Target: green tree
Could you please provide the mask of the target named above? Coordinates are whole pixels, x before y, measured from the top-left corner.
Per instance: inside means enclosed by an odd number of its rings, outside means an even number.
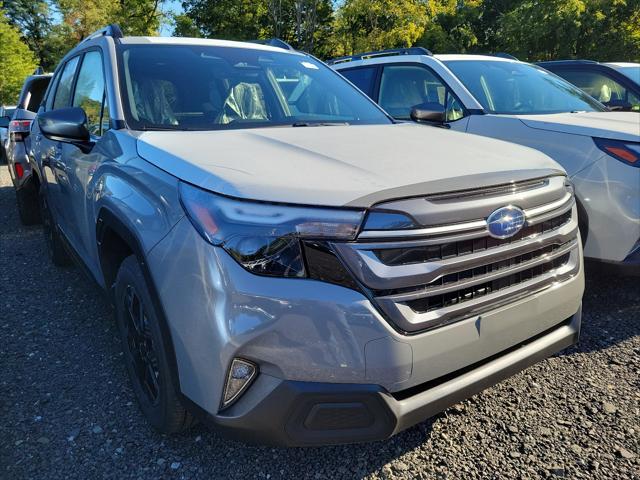
[[[194,37],[196,38],[202,36],[201,30],[199,29],[194,20],[191,16],[184,14],[178,14],[173,16],[172,20],[173,28],[174,28],[173,35],[177,36],[186,37]]]
[[[482,13],[483,2],[479,0],[470,0],[463,2],[456,0],[438,0],[429,2],[429,18],[424,33],[416,45],[423,46],[437,53],[463,53],[475,51],[481,48],[480,41],[478,37],[479,26]]]
[[[175,34],[192,36],[195,28],[204,38],[214,38],[234,40],[243,40],[260,38],[262,33],[268,28],[269,21],[266,1],[242,0],[184,0],[183,5],[186,16],[191,19],[191,25],[183,20],[176,24]]]
[[[118,23],[126,35],[157,35],[160,24],[164,19],[160,8],[164,0],[57,0],[58,6],[63,19],[63,23],[69,27],[68,32],[71,36],[70,41],[78,42],[90,34],[107,24]]]
[[[506,51],[522,59],[537,60],[546,60],[558,58],[572,58],[576,56],[577,43],[580,36],[582,18],[586,8],[585,2],[581,0],[536,0],[525,2],[513,10],[503,15],[500,21],[496,36],[498,49]]]
[[[58,7],[62,16],[63,22],[68,27],[67,32],[70,36],[69,40],[72,45],[82,40],[95,31],[104,26],[117,20],[120,5],[118,0],[58,0]]]
[[[586,8],[581,21],[581,27],[575,48],[577,57],[586,58],[603,61],[625,61],[640,62],[640,0],[587,0]]]
[[[49,68],[53,60],[51,57],[52,52],[47,43],[48,36],[51,30],[53,22],[50,6],[46,0],[4,0],[3,7],[6,15],[10,24],[14,25],[20,31],[25,42],[36,55],[39,61],[39,64],[45,68]]]
[[[164,2],[163,0],[119,0],[119,6],[116,13],[115,20],[122,28],[125,34],[138,35],[153,35],[157,34],[161,23],[164,19],[161,7]]]
[[[26,44],[21,40],[21,35],[17,28],[9,23],[4,11],[0,10],[0,71],[3,73],[0,76],[0,103],[5,104],[15,104],[23,83],[26,76],[32,73],[37,64],[36,57]]]
[[[333,11],[331,0],[183,0],[185,14],[174,17],[174,34],[180,36],[199,36],[210,38],[237,40],[263,39],[277,37],[300,49],[321,55],[328,53]]]
[[[397,47],[408,47],[413,45],[423,34],[428,18],[427,1],[419,0],[345,0],[335,14],[335,54],[340,55],[363,51]]]

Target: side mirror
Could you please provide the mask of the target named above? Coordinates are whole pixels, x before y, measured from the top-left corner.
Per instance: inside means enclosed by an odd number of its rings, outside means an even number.
[[[37,116],[39,126],[44,136],[52,140],[75,144],[80,147],[90,145],[90,135],[87,124],[87,119],[86,114],[83,109],[77,107],[52,110],[42,113]]]
[[[6,116],[4,116],[0,118],[0,128],[8,128],[10,121],[10,117]]]
[[[446,121],[446,112],[444,107],[438,103],[427,102],[427,103],[420,104],[412,107],[410,116],[413,121],[420,122],[426,122],[444,124]]]

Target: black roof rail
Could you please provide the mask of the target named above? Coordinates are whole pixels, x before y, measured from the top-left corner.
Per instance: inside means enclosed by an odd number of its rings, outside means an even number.
[[[389,56],[404,55],[422,55],[433,56],[432,52],[423,47],[408,47],[404,48],[390,49],[367,52],[349,56],[338,57],[327,61],[327,64],[332,65],[373,58]]]
[[[492,56],[502,58],[514,60],[516,60],[518,61],[519,59],[513,55],[505,52],[498,52],[491,54]]]
[[[258,44],[271,46],[281,48],[287,50],[295,50],[291,45],[284,41],[278,38],[272,38],[268,39],[264,39],[252,40],[248,42]]]
[[[80,43],[83,43],[96,38],[103,36],[107,36],[111,37],[115,39],[119,39],[123,37],[123,32],[118,24],[111,24],[89,35],[83,39]]]
[[[536,64],[554,64],[558,65],[563,64],[598,64],[599,62],[593,60],[581,59],[567,59],[565,60],[551,60],[536,62]]]

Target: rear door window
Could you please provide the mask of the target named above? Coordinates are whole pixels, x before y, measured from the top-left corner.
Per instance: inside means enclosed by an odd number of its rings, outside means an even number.
[[[70,103],[75,73],[77,65],[78,65],[79,57],[74,57],[66,63],[62,72],[57,86],[53,103],[53,109],[68,107]]]

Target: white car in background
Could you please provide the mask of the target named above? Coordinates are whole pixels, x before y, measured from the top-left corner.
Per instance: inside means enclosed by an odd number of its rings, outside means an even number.
[[[335,59],[328,63],[381,105],[390,114],[398,120],[415,120],[438,126],[509,141],[535,148],[552,157],[565,168],[575,187],[578,200],[585,257],[621,267],[622,272],[640,273],[640,115],[633,112],[612,112],[576,87],[557,76],[539,67],[512,59],[495,56],[465,55],[433,55],[423,47],[369,53]]]

